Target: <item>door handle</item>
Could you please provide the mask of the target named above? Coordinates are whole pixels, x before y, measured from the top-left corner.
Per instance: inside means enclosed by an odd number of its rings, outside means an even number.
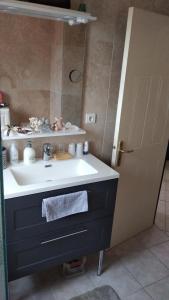
[[[118,150],[117,165],[119,167],[121,163],[122,155],[123,154],[127,154],[132,153],[135,151],[132,149],[123,149],[124,145],[124,143],[125,142],[121,141],[120,140]]]
[[[119,152],[124,153],[131,153],[135,151],[133,150],[125,150],[119,149]]]

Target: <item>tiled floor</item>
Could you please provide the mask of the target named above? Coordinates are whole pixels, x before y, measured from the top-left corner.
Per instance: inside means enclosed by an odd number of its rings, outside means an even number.
[[[126,242],[114,248],[105,254],[104,265],[104,272],[99,278],[96,274],[97,268],[97,255],[88,257],[87,267],[85,274],[71,279],[65,279],[62,275],[58,268],[54,268],[53,270],[30,276],[14,281],[9,284],[10,300],[69,300],[73,297],[93,289],[98,286],[105,285],[111,285],[119,295],[122,300],[169,300],[169,234],[167,230],[169,231],[169,163],[167,163],[164,176],[156,220],[156,224],[150,229],[140,234]]]
[[[158,206],[157,209],[156,219],[155,222],[158,227],[162,230],[169,232],[169,161],[167,161],[165,167],[162,184],[161,189]]]

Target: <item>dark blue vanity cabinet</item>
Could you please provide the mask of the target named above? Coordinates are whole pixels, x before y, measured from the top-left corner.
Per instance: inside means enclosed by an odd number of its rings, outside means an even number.
[[[19,197],[5,200],[6,206],[6,221],[8,260],[9,281],[13,280],[40,270],[92,253],[108,248],[110,243],[117,186],[117,179],[94,183],[57,190]],[[89,210],[88,212],[73,215],[51,222],[47,223],[45,218],[41,217],[42,205],[42,200],[45,198],[78,191],[87,190],[88,194]]]

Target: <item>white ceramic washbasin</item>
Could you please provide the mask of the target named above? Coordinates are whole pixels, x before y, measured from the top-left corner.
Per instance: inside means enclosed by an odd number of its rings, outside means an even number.
[[[37,162],[28,166],[22,164],[17,165],[19,166],[11,167],[10,170],[15,179],[17,183],[17,184],[22,186],[36,184],[49,182],[70,178],[78,177],[88,175],[96,174],[98,171],[90,165],[85,161],[81,159],[69,159],[71,160],[61,161],[52,161],[54,160],[47,162],[41,161],[37,161]]]

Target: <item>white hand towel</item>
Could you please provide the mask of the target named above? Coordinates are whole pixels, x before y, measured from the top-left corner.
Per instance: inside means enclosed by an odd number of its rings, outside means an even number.
[[[67,216],[71,215],[88,211],[88,198],[87,191],[79,191],[81,192],[77,192],[48,198],[42,200],[42,217],[46,217],[47,222],[53,221]]]

